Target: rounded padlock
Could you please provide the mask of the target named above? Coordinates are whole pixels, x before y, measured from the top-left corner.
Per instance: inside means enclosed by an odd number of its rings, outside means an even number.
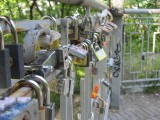
[[[4,43],[3,32],[0,26],[0,57],[1,55],[0,60],[0,88],[7,88],[11,86],[11,77],[10,62],[10,55],[9,50],[5,48]]]
[[[50,89],[48,84],[46,80],[42,77],[38,75],[32,74],[26,76],[22,79],[25,80],[32,80],[36,82],[40,85],[42,86],[43,92],[43,99],[44,97],[43,104],[45,106],[49,106],[50,104]]]
[[[24,66],[23,51],[23,46],[18,43],[18,37],[15,25],[14,23],[9,17],[5,16],[0,16],[0,20],[3,21],[8,24],[11,30],[11,34],[13,35],[13,42],[14,40],[13,44],[11,44],[5,45],[5,48],[8,48],[10,53],[10,56],[13,60],[13,65],[11,67],[11,78],[18,79],[23,78],[24,76]]]
[[[39,108],[40,110],[44,109],[43,102],[43,94],[40,86],[39,85],[39,84],[32,80],[21,80],[17,82],[11,89],[11,94],[12,94],[22,87],[28,87],[32,88],[35,92],[38,99]]]

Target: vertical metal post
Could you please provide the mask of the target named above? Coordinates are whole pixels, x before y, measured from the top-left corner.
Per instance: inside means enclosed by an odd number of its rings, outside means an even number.
[[[122,66],[121,68],[122,60],[122,17],[115,17],[114,19],[114,23],[118,25],[118,29],[113,32],[113,54],[114,64],[112,68],[112,81],[111,88],[112,86],[111,102],[111,107],[117,109],[119,109],[120,101],[120,92],[121,88],[120,90],[121,84],[121,70]]]
[[[111,7],[111,11],[114,17],[114,23],[117,24],[118,28],[119,29],[114,30],[113,33],[113,52],[112,57],[113,55],[114,63],[112,69],[112,81],[111,85],[112,89],[111,96],[111,107],[115,109],[119,109],[120,105],[120,95],[121,81],[122,61],[122,17],[124,13],[124,0],[111,0],[111,4],[110,2]]]
[[[60,95],[60,114],[61,120],[73,120],[73,103],[72,96],[68,97],[64,96],[65,95]],[[61,45],[64,46],[68,46],[68,28],[69,28],[67,19],[61,19]]]
[[[88,120],[90,118],[91,114],[91,97],[92,87],[91,72],[91,65],[88,66],[90,67],[85,67],[85,77],[83,81],[80,81],[83,83],[84,80],[84,84],[83,85],[85,86],[80,86],[82,91],[81,91],[81,96],[82,96],[81,99],[81,120]],[[88,7],[86,7],[86,17],[89,17],[90,13],[90,8]],[[89,31],[90,30],[90,26],[88,23],[86,26],[87,29],[85,30]],[[83,96],[82,94],[84,94]]]

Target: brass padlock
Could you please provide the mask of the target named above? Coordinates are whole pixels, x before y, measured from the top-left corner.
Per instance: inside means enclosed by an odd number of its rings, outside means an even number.
[[[89,65],[89,53],[87,53],[87,56],[83,59],[77,57],[73,57],[73,64],[77,66],[84,67]],[[84,42],[83,41],[80,45],[85,49],[88,51],[88,44]]]
[[[79,40],[79,30],[77,20],[71,16],[72,17],[68,17],[72,19],[72,22],[69,28],[69,39],[72,40]]]
[[[100,61],[107,57],[107,56],[103,48],[100,48],[98,44],[96,43],[95,49],[93,46],[93,43],[92,46],[91,45],[94,56],[97,61]]]
[[[101,98],[99,99],[101,103],[99,103],[100,114],[104,114],[105,112],[105,103],[103,99]]]

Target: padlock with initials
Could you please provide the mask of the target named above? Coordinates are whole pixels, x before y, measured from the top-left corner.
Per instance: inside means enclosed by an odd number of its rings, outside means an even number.
[[[1,16],[3,17],[0,17],[0,20],[2,20],[6,22],[9,26],[11,30],[11,32],[13,36],[14,44],[9,44],[4,46],[9,49],[10,53],[10,56],[13,61],[13,64],[11,64],[11,78],[18,79],[23,78],[24,76],[24,67],[23,52],[23,46],[19,44],[18,43],[18,37],[17,33],[16,28],[13,21],[8,17],[4,16],[6,17]]]
[[[10,64],[10,57],[9,50],[4,47],[4,42],[3,33],[1,27],[0,28],[0,57],[1,55],[0,60],[0,88],[7,88],[11,86],[11,79]]]
[[[92,48],[93,54],[94,56],[97,61],[100,61],[106,58],[107,56],[103,48],[100,48],[98,44],[97,43],[95,47],[94,48],[92,44]]]

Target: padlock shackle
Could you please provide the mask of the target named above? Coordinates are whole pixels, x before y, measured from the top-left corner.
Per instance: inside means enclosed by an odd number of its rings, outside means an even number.
[[[42,77],[38,75],[32,74],[26,76],[22,79],[26,80],[30,80],[30,79],[36,82],[42,86],[43,92],[43,99],[44,97],[43,105],[45,106],[49,106],[50,104],[50,89],[48,84],[46,80]]]
[[[68,63],[68,67],[66,71],[65,72],[65,77],[71,77],[72,73],[72,58],[69,56],[67,56],[66,62]]]
[[[4,44],[4,40],[2,28],[0,26],[0,49],[3,50],[5,49]]]
[[[21,80],[17,82],[11,89],[11,94],[18,90],[19,88],[24,87],[30,87],[31,88],[35,91],[38,98],[39,109],[45,108],[43,106],[43,94],[41,89],[39,85],[39,84],[32,80]]]
[[[48,15],[44,16],[40,19],[42,20],[49,19],[53,22],[53,25],[55,25],[55,29],[57,32],[57,24],[56,19],[52,16],[46,16]]]
[[[9,25],[11,32],[14,38],[14,44],[18,44],[18,37],[15,25],[12,19],[11,19],[7,16],[0,16],[0,20],[4,21],[5,22]]]
[[[99,98],[99,102],[103,103],[101,105],[101,107],[105,107],[105,103],[103,99],[101,98]],[[100,104],[99,103],[99,105],[100,105]]]

